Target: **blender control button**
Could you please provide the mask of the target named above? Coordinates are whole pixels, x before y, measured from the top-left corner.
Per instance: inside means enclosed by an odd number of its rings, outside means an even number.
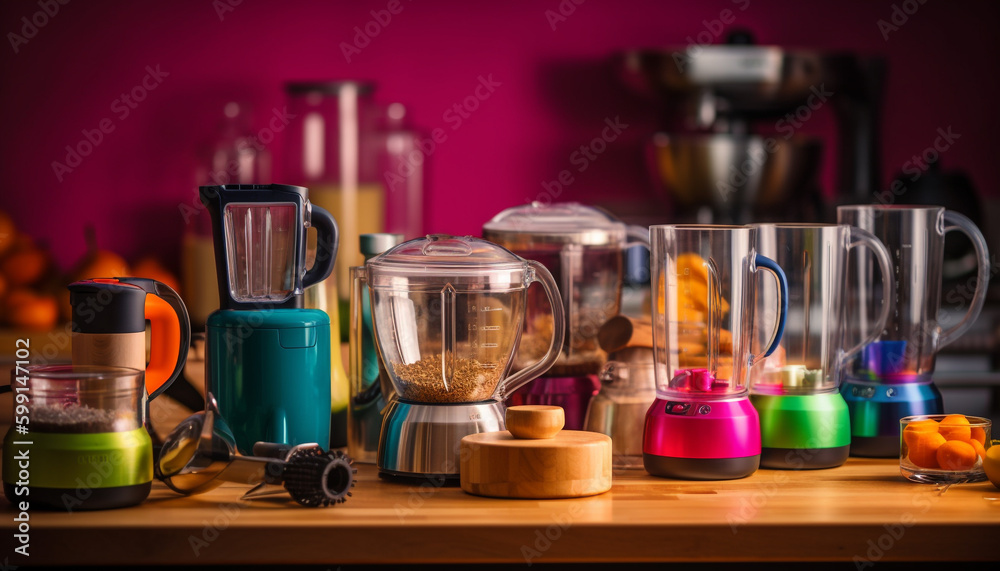
[[[886,396],[888,397],[892,397],[896,396],[897,392],[898,391],[894,388],[888,388],[886,391]]]
[[[708,405],[701,405],[698,409],[698,414],[703,415],[709,414],[711,411],[711,407]]]
[[[669,414],[678,415],[684,415],[689,411],[690,407],[690,403],[676,402],[667,402],[665,413]]]

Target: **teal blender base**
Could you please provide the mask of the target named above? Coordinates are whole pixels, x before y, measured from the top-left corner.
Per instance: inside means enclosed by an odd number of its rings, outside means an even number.
[[[850,410],[852,455],[864,457],[898,458],[900,453],[900,441],[899,420],[907,416],[943,413],[943,404],[940,392],[933,383],[908,383],[888,384],[854,381],[846,381],[840,390]]]
[[[750,400],[760,415],[762,448],[760,464],[762,468],[779,469],[822,469],[840,466],[847,460],[851,447],[851,434],[849,410],[844,398],[837,392],[805,395],[774,395],[752,394]]]
[[[239,453],[251,455],[255,442],[263,442],[293,445],[314,443],[325,449],[330,448],[331,412],[331,394],[330,321],[326,312],[314,309],[268,309],[258,310],[219,310],[209,316],[207,326],[206,374],[208,391],[215,397],[219,412],[233,432]]]

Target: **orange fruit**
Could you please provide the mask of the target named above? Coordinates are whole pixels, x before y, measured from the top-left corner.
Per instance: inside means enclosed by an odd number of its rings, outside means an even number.
[[[947,442],[943,436],[936,432],[914,432],[916,437],[912,445],[907,444],[908,450],[908,457],[911,462],[917,466],[922,468],[935,469],[939,468],[937,457],[937,452],[939,448]]]
[[[59,314],[55,296],[38,293],[28,289],[23,288],[11,291],[4,300],[3,311],[6,321],[12,326],[41,331],[48,330],[56,325]]]
[[[915,443],[922,433],[938,433],[938,422],[932,419],[913,421],[908,423],[903,432],[903,438],[908,447],[913,447]]]
[[[40,279],[44,274],[49,265],[49,259],[45,251],[35,245],[33,241],[25,236],[22,240],[21,236],[0,263],[0,270],[4,275],[11,286],[16,287],[31,285]]]
[[[152,279],[162,282],[171,288],[179,293],[180,289],[179,279],[164,267],[160,261],[152,257],[144,257],[133,266],[131,276]]]
[[[986,451],[984,445],[975,439],[970,439],[969,443],[975,450],[978,456],[985,461]]]
[[[0,211],[0,256],[13,245],[16,235],[16,230],[12,218],[6,212]]]
[[[984,448],[986,441],[986,436],[984,428],[979,426],[971,427],[971,440],[978,441]]]
[[[128,263],[120,256],[113,252],[105,250],[96,250],[77,273],[74,279],[79,280],[98,278],[108,278],[130,276],[131,274]]]
[[[945,417],[940,423],[938,431],[944,436],[946,440],[955,440],[967,442],[971,437],[971,430],[970,423],[964,415],[953,414]]]
[[[942,469],[949,470],[966,470],[971,468],[975,465],[977,457],[977,453],[973,446],[964,441],[956,440],[950,440],[941,445],[936,452],[936,457],[938,464]]]

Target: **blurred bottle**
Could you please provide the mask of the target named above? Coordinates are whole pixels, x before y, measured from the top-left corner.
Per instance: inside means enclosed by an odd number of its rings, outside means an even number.
[[[390,103],[385,109],[380,129],[381,137],[381,147],[379,155],[379,172],[386,187],[386,232],[403,235],[407,240],[425,235],[424,226],[425,178],[427,158],[420,145],[423,133],[411,125],[406,108],[402,103]]]
[[[350,389],[350,403],[348,409],[348,454],[358,463],[376,463],[382,418],[382,413],[393,393],[392,385],[376,347],[367,285],[364,281],[364,266],[352,267],[352,285],[350,309],[349,375]],[[366,261],[402,242],[403,234],[363,234],[360,238],[360,249]]]
[[[271,155],[257,138],[252,128],[251,114],[246,104],[230,101],[225,104],[215,134],[199,152],[195,176],[195,186],[208,185],[269,183],[271,175]],[[185,210],[185,229],[182,246],[182,292],[189,311],[193,328],[203,328],[209,315],[220,307],[215,265],[211,218],[205,208]]]
[[[289,113],[294,119],[289,126],[289,137],[286,144],[285,178],[291,183],[308,187],[310,200],[331,212],[339,225],[340,241],[335,271],[336,279],[328,279],[328,298],[339,300],[341,341],[348,341],[348,298],[350,290],[349,269],[364,262],[359,250],[359,236],[363,233],[383,233],[385,220],[385,191],[378,175],[379,136],[376,131],[380,110],[372,100],[373,84],[359,81],[324,81],[320,82],[293,82],[286,84]]]

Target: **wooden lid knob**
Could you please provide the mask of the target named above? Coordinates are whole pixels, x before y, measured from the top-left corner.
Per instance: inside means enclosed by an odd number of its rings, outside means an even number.
[[[552,439],[563,427],[565,422],[564,409],[558,406],[540,405],[521,405],[507,408],[505,418],[507,430],[517,439]]]

